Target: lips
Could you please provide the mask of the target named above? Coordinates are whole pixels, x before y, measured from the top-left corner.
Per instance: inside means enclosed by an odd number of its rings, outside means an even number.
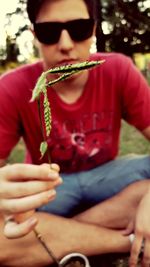
[[[56,65],[56,67],[63,66],[61,65],[66,65],[78,63],[78,61],[73,59],[68,59],[70,60],[67,59],[66,59],[59,61]]]

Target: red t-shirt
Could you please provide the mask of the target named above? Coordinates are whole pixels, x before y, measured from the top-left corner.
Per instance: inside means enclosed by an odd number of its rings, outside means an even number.
[[[50,100],[52,116],[52,128],[50,136],[48,140],[52,162],[59,163],[62,172],[74,172],[93,168],[110,160],[116,157],[118,150],[119,138],[121,122],[122,118],[140,130],[143,130],[150,125],[150,92],[149,87],[144,78],[134,65],[131,59],[123,55],[115,53],[99,53],[91,55],[91,60],[105,59],[105,63],[89,71],[89,77],[83,93],[75,103],[71,104],[64,103],[52,88],[48,88],[48,95]],[[43,70],[41,61],[33,64],[23,66],[2,76],[0,80],[0,156],[1,159],[7,158],[10,152],[21,136],[23,137],[32,163],[39,164],[47,161],[47,155],[40,159],[39,145],[43,141],[41,132],[37,106],[36,101],[32,103],[30,101],[33,89],[38,78]]]

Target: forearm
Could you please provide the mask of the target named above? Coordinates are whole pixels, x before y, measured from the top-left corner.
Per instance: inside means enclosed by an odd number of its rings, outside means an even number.
[[[92,255],[115,252],[125,252],[129,251],[130,247],[130,243],[128,237],[123,237],[119,232],[101,228],[97,226],[85,224],[76,221],[72,219],[67,219],[60,217],[55,216],[42,213],[38,213],[37,216],[39,220],[39,223],[37,227],[38,230],[42,235],[47,245],[51,249],[58,259],[60,259],[65,255],[72,252],[78,252],[82,253],[86,255]],[[42,246],[35,237],[33,232],[29,234],[25,237],[20,239],[10,240],[6,239],[3,235],[2,226],[1,222],[1,237],[0,248],[1,252],[0,265],[3,266],[30,267],[39,266],[46,266],[52,262],[52,260]]]
[[[107,229],[94,225],[79,222],[73,219],[68,219],[51,215],[46,214],[42,214],[42,218],[46,223],[45,225],[42,223],[39,224],[38,229],[43,235],[46,242],[53,251],[56,256],[60,259],[65,255],[69,253],[75,252],[79,252],[84,254],[88,256],[93,255],[106,253],[117,252],[128,252],[130,249],[130,243],[129,238],[124,236],[118,231]],[[41,217],[41,213],[39,216]]]

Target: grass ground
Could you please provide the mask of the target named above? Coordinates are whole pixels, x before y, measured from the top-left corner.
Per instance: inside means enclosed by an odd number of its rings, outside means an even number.
[[[122,122],[122,126],[121,137],[120,149],[119,154],[121,155],[125,155],[130,153],[145,154],[149,154],[150,150],[150,144],[148,140],[146,140],[144,136],[138,131],[137,130],[126,123],[124,122]]]

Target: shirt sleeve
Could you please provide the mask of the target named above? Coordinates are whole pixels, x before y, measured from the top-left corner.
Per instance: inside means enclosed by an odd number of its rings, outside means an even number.
[[[8,86],[12,87],[11,83],[6,82],[8,83],[5,84],[5,79],[2,78],[0,81],[0,158],[2,159],[6,159],[9,155],[12,149],[16,144],[18,142],[21,135],[21,125],[19,117],[19,113],[17,109],[16,105],[12,96],[9,92],[10,91],[11,93],[11,89],[10,87],[8,91]]]
[[[120,87],[122,91],[122,117],[129,123],[134,126],[141,131],[142,131],[149,126],[150,126],[150,88],[146,80],[140,71],[139,71],[130,58],[124,56],[123,59],[122,63],[123,65],[119,72],[120,76],[120,82],[121,86]]]

